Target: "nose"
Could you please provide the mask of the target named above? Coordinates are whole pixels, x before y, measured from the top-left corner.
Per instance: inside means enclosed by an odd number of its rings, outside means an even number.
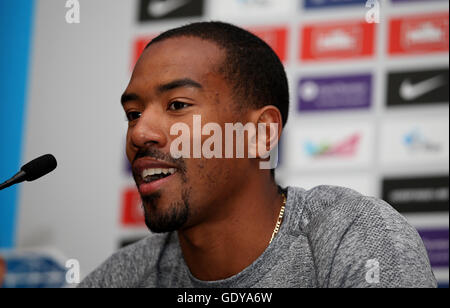
[[[129,134],[130,140],[133,146],[138,149],[150,145],[154,146],[158,148],[162,148],[166,146],[167,142],[167,137],[165,133],[165,128],[163,120],[163,116],[154,108],[148,107],[141,115],[137,122],[134,126],[129,129]]]

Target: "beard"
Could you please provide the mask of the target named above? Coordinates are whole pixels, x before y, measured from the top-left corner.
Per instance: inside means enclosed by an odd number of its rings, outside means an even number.
[[[143,204],[145,223],[148,229],[153,233],[165,233],[177,231],[183,227],[187,222],[190,216],[190,205],[189,200],[190,192],[187,190],[183,190],[181,200],[171,203],[168,210],[161,210],[157,203],[160,202],[161,195],[159,192],[149,196],[141,196]]]
[[[182,189],[182,195],[180,200],[171,203],[167,210],[161,210],[162,207],[157,205],[161,202],[161,193],[157,192],[148,196],[141,196],[144,213],[145,223],[149,230],[154,233],[163,233],[172,232],[178,230],[184,226],[188,220],[190,215],[190,189]],[[166,154],[154,148],[148,147],[146,148],[142,148],[137,152],[132,164],[133,165],[136,160],[140,158],[150,157],[158,160],[165,161],[177,166],[177,172],[180,176],[182,183],[185,184],[188,182],[186,174],[186,163],[183,158],[175,159],[169,154]],[[133,176],[136,183],[138,183],[137,179],[139,175],[135,174],[133,170]]]

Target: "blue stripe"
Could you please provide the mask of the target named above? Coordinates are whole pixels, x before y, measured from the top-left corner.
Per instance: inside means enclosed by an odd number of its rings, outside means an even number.
[[[1,95],[0,110],[0,182],[2,182],[17,172],[21,164],[22,154],[25,110],[26,105],[31,39],[33,20],[34,0],[0,0],[0,91]],[[0,248],[13,248],[15,243],[15,228],[17,212],[17,206],[19,190],[17,186],[0,191]]]
[[[341,6],[354,5],[358,5],[362,8],[365,8],[365,3],[366,5],[367,0],[305,0],[304,3],[304,7],[307,8],[317,8],[334,7]]]

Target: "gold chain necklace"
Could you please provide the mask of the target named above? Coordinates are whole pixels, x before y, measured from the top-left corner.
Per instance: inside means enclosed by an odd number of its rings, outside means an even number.
[[[282,192],[283,201],[283,205],[282,205],[278,219],[270,241],[269,244],[270,245],[275,237],[278,233],[280,229],[281,224],[283,220],[287,199],[285,194],[283,193]]]

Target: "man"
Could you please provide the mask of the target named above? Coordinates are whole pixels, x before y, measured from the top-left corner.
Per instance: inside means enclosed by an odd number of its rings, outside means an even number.
[[[194,132],[194,116],[201,116],[202,123],[216,123],[220,129],[230,123],[262,125],[279,124],[275,134],[250,135],[246,145],[263,144],[268,151],[280,134],[288,118],[289,98],[287,78],[281,62],[269,46],[249,32],[217,21],[192,24],[163,33],[149,44],[136,65],[129,85],[122,97],[122,104],[129,121],[126,151],[133,168],[133,174],[142,198],[146,224],[153,233],[147,238],[116,253],[82,282],[81,287],[407,287],[436,287],[436,282],[432,273],[426,251],[418,234],[406,221],[386,203],[344,188],[322,186],[309,191],[292,187],[283,190],[276,185],[272,171],[259,167],[264,158],[263,151],[247,151],[247,159],[197,156],[190,150],[191,158],[175,157],[173,143],[181,136],[174,134],[173,126],[182,123]],[[209,134],[203,134],[200,141],[190,136],[191,142],[205,144]]]

